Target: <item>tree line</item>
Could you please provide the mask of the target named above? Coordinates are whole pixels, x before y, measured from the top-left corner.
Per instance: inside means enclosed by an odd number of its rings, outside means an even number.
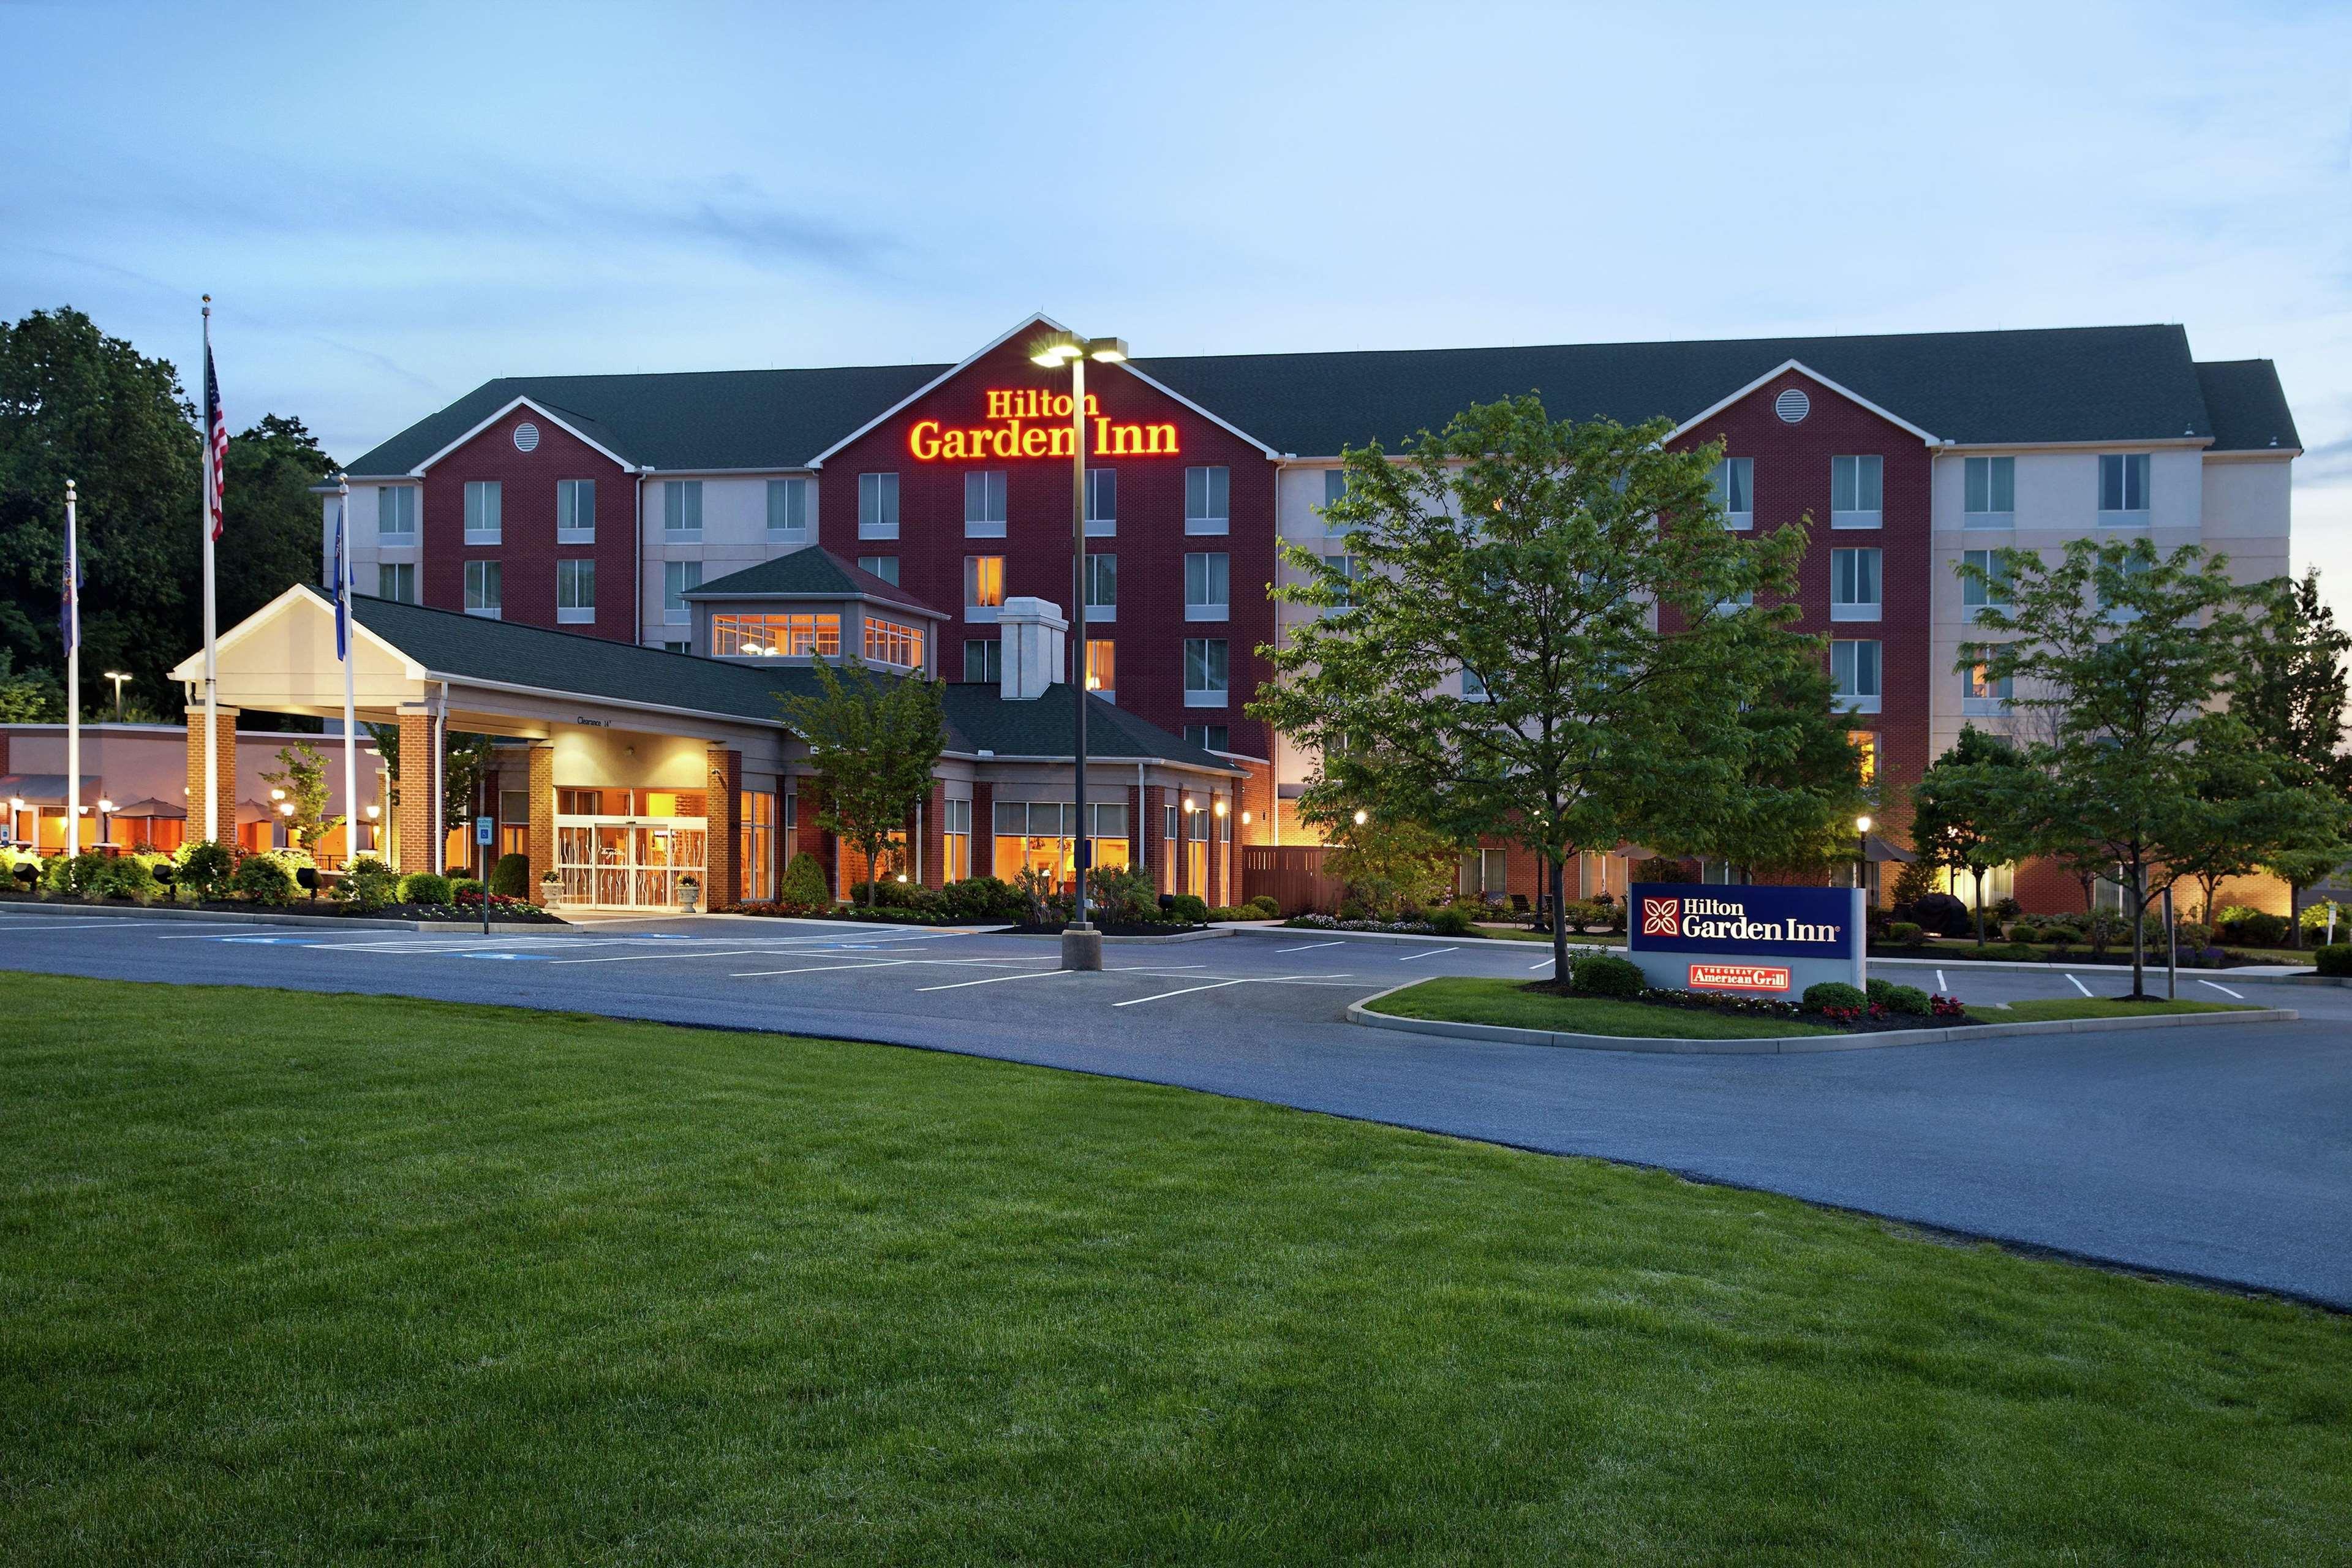
[[[81,713],[91,720],[113,716],[113,687],[99,672],[129,671],[123,708],[128,717],[171,721],[181,716],[183,695],[164,672],[201,645],[201,438],[196,412],[175,365],[101,331],[83,311],[60,307],[0,324],[0,721],[62,721],[65,699],[58,612],[63,574],[63,497],[68,479],[79,488],[78,533],[83,566]],[[224,535],[216,548],[217,624],[229,627],[296,582],[319,580],[321,509],[309,489],[335,468],[299,419],[269,413],[230,438],[226,459]]]

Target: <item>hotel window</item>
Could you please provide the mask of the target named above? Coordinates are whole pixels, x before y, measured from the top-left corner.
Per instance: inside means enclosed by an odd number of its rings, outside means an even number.
[[[464,487],[464,542],[469,545],[501,543],[502,487],[499,481],[467,481]]]
[[[595,617],[595,562],[592,559],[561,559],[556,563],[557,618],[558,624],[593,624]]]
[[[2150,457],[2146,454],[2109,455],[2100,456],[2099,521],[2105,526],[2135,526],[2147,524],[2149,503]]]
[[[1465,667],[1460,673],[1460,688],[1462,696],[1467,700],[1490,700],[1490,693],[1486,685],[1478,674]]]
[[[837,657],[840,649],[839,615],[803,613],[777,615],[715,615],[711,620],[710,652],[715,657]]]
[[[1963,552],[1963,563],[1983,574],[1982,578],[1969,573],[1962,576],[1963,619],[1975,620],[1985,608],[2007,609],[2010,573],[2002,552],[1995,550],[1970,550]]]
[[[1086,679],[1087,689],[1096,693],[1108,701],[1116,701],[1115,646],[1111,639],[1089,639],[1086,643]]]
[[[964,570],[964,619],[972,622],[994,622],[1004,599],[1004,557],[998,555],[966,556]]]
[[[894,585],[898,585],[900,582],[899,557],[870,555],[857,557],[857,567]]]
[[[1867,787],[1874,784],[1877,777],[1878,737],[1876,731],[1854,730],[1847,731],[1846,740],[1857,756],[1859,784]]]
[[[1187,638],[1184,643],[1184,705],[1188,707],[1225,707],[1228,700],[1228,641],[1223,638]]]
[[[810,481],[804,479],[769,479],[766,483],[766,508],[767,531],[772,541],[796,542],[805,541],[808,532]]]
[[[919,669],[922,663],[923,633],[919,628],[869,616],[864,620],[864,657],[866,661]]]
[[[1347,532],[1348,523],[1329,518],[1328,510],[1345,498],[1349,489],[1347,473],[1344,468],[1324,469],[1324,526],[1327,532]]]
[[[1832,457],[1832,524],[1833,529],[1876,529],[1883,524],[1883,457],[1874,455]]]
[[[702,539],[703,517],[702,512],[703,485],[701,480],[669,480],[664,482],[664,536],[667,542],[697,542]]]
[[[1346,554],[1321,556],[1323,564],[1343,580],[1334,608],[1351,608],[1353,602],[1351,585],[1357,575],[1356,557]]]
[[[2013,525],[2015,458],[2011,457],[1969,458],[1964,460],[1964,526],[1971,528],[2006,528]]]
[[[1185,557],[1186,589],[1185,617],[1188,621],[1223,621],[1230,618],[1229,556],[1223,552],[1193,552]]]
[[[1839,640],[1831,642],[1831,664],[1836,700],[1846,711],[1871,713],[1879,712],[1882,700],[1881,666],[1882,645],[1876,640]]]
[[[1115,536],[1117,511],[1117,475],[1115,469],[1089,468],[1087,471],[1086,535],[1092,537]]]
[[[968,471],[964,476],[964,534],[971,538],[1002,538],[1005,536],[1007,508],[1006,472],[1002,470]]]
[[[1027,869],[1042,870],[1057,883],[1069,879],[1076,812],[1069,803],[998,801],[993,807],[993,872],[1008,880]]]
[[[2104,584],[2095,578],[2095,595],[2096,602],[2107,620],[2116,623],[2126,623],[2139,619],[2140,611],[2127,605],[2113,602]],[[2121,563],[2120,573],[2126,577],[2145,574],[2152,568],[2153,561],[2147,557],[2128,556]]]
[[[894,472],[875,472],[859,475],[858,537],[863,540],[893,540],[898,538],[898,475]]]
[[[687,624],[690,619],[690,610],[683,595],[699,588],[702,579],[702,563],[696,561],[669,561],[664,563],[664,619],[667,624]]]
[[[1734,614],[1754,605],[1754,589],[1748,588],[1717,602],[1713,606],[1713,613],[1719,615]]]
[[[1753,458],[1727,458],[1718,461],[1713,475],[1714,497],[1725,514],[1726,527],[1736,530],[1748,530],[1753,527],[1752,479]]]
[[[1976,663],[1964,673],[1963,716],[1995,716],[2008,713],[2013,691],[2013,677],[1992,679],[1985,663]]]
[[[689,641],[666,640],[656,645],[664,652],[684,655],[689,654],[693,651]]]
[[[1111,869],[1125,869],[1129,863],[1129,808],[1124,801],[1097,801],[1088,803],[1087,810],[1090,820],[1088,836],[1092,841],[1091,862],[1095,867]]]
[[[971,875],[971,843],[972,802],[969,799],[947,798],[942,803],[943,881],[953,882],[967,879]]]
[[[1193,467],[1186,468],[1186,502],[1185,532],[1190,535],[1225,535],[1229,531],[1229,468],[1223,466]]]
[[[569,479],[557,481],[557,539],[559,543],[586,543],[593,542],[595,527],[595,482],[592,479]]]
[[[529,792],[518,790],[500,790],[498,795],[498,828],[500,854],[528,854],[530,828]]]
[[[381,563],[378,567],[378,597],[405,603],[416,603],[415,567],[414,563]]]
[[[417,529],[417,488],[414,486],[386,486],[379,489],[377,533],[379,544],[406,545],[415,543]]]
[[[477,560],[464,563],[464,609],[466,614],[488,618],[499,618],[501,615],[501,574],[499,562]]]
[[[741,882],[740,898],[747,902],[765,902],[774,896],[772,858],[775,832],[776,795],[771,791],[746,791],[740,794],[740,843],[739,864]]]
[[[1108,623],[1116,620],[1118,594],[1118,558],[1115,553],[1090,553],[1086,557],[1085,604],[1089,622]]]
[[[1183,726],[1183,737],[1188,742],[1206,750],[1221,752],[1230,751],[1228,726],[1195,724]]]
[[[1002,644],[997,639],[969,639],[963,644],[963,680],[968,683],[999,684],[1002,679]]]
[[[1832,550],[1832,621],[1876,621],[1882,617],[1882,552],[1877,548]]]

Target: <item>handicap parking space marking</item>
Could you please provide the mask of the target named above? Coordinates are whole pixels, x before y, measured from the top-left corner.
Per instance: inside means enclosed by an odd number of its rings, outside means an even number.
[[[723,949],[710,952],[665,952],[646,954],[603,955],[584,958],[553,959],[552,963],[561,964],[602,963],[653,960],[659,961],[757,955],[765,951],[761,949]]]
[[[2242,994],[2231,988],[2208,980],[2200,979],[2199,983],[2221,993],[2237,1000],[2245,1000]]]
[[[310,945],[309,939],[296,935],[234,935],[215,937],[212,940],[230,943],[263,945],[291,945],[305,946]]]
[[[504,961],[548,961],[548,954],[538,952],[520,952],[509,951],[488,951],[485,952],[467,952],[455,954],[460,957],[476,960]]]

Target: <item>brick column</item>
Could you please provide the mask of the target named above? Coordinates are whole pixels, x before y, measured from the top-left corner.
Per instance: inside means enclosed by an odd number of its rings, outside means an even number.
[[[535,901],[540,898],[541,876],[556,868],[555,799],[552,745],[534,742],[529,749],[526,784],[529,826],[527,835],[530,867],[527,897]]]
[[[1160,891],[1173,891],[1177,885],[1175,880],[1174,847],[1165,835],[1164,823],[1168,792],[1164,786],[1148,786],[1144,791],[1144,846],[1155,889]]]
[[[436,785],[434,722],[431,715],[422,708],[404,706],[399,712],[399,766],[394,782],[399,794],[397,868],[403,875],[432,871],[441,823],[441,804]]]
[[[1139,786],[1130,785],[1124,788],[1129,827],[1128,840],[1130,869],[1139,872],[1146,872],[1142,792]]]
[[[240,710],[224,706],[215,708],[216,779],[211,787],[218,789],[222,802],[219,840],[234,851],[237,840],[236,816],[237,804],[236,721]],[[205,775],[205,727],[203,708],[200,702],[186,708],[186,840],[192,842],[205,838],[207,786]]]
[[[825,875],[829,891],[837,894],[838,889],[834,880],[834,862],[830,853],[831,838],[819,825],[819,805],[812,781],[804,777],[794,781],[793,787],[797,796],[797,822],[794,831],[794,855],[815,855],[818,865]]]
[[[704,909],[714,910],[730,908],[740,902],[740,795],[742,786],[742,759],[740,750],[715,744],[707,747],[707,843],[703,893]]]
[[[1212,908],[1222,907],[1228,901],[1223,898],[1224,878],[1225,821],[1216,816],[1215,806],[1220,800],[1226,801],[1229,815],[1234,810],[1230,795],[1212,792],[1206,801],[1209,810],[1209,837],[1206,858],[1207,889],[1204,899]]]
[[[975,781],[972,786],[971,804],[972,824],[971,864],[972,876],[993,876],[993,784],[983,781]]]
[[[944,840],[945,791],[943,783],[935,775],[920,813],[922,827],[920,856],[923,885],[936,889],[945,886],[945,856]]]

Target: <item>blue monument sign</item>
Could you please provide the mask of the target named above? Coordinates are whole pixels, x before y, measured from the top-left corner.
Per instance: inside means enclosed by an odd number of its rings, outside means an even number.
[[[1865,899],[1862,889],[1645,883],[1628,889],[1628,952],[1653,986],[1798,998],[1812,984],[1832,980],[1862,987],[1865,983]]]

